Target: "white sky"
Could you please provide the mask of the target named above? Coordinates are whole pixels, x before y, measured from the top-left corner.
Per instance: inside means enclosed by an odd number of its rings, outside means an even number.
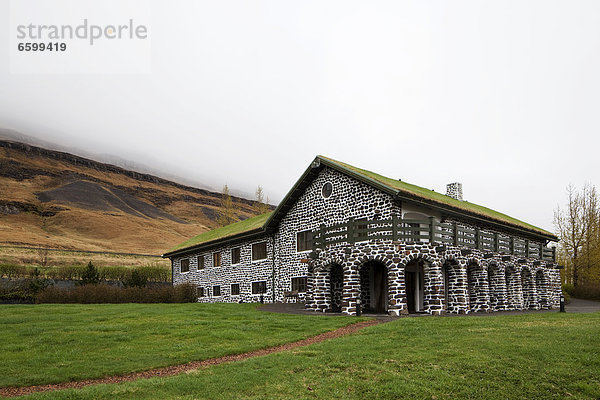
[[[148,24],[152,50],[151,74],[14,75],[9,73],[8,29],[0,29],[0,126],[66,145],[127,158],[219,188],[222,184],[251,193],[259,183],[273,202],[280,201],[317,153],[395,178],[444,192],[446,182],[461,181],[465,198],[550,230],[555,205],[565,202],[565,185],[599,182],[600,82],[600,1],[463,1],[441,2],[407,1],[163,1],[147,2],[152,19]],[[0,24],[8,26],[8,1],[0,1]]]

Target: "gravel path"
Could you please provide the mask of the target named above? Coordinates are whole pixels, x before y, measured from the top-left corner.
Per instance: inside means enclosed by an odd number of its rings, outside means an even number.
[[[121,383],[141,379],[170,376],[214,365],[244,360],[249,358],[261,356],[309,345],[312,344],[354,333],[366,327],[381,323],[383,321],[377,320],[369,320],[356,323],[302,340],[273,347],[263,349],[240,354],[227,356],[199,361],[195,361],[183,364],[127,374],[79,381],[24,387],[10,387],[0,388],[0,396],[9,397],[13,397],[25,395],[37,392],[51,391],[74,388],[80,388],[91,385]]]

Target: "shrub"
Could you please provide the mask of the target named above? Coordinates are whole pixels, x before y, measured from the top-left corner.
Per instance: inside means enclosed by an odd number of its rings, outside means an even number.
[[[82,276],[81,275],[81,280],[80,284],[82,285],[97,284],[100,282],[100,276],[98,272],[98,269],[94,266],[92,262],[90,261],[87,266]]]
[[[7,303],[5,302],[14,303],[32,303],[35,301],[35,297],[31,291],[30,282],[25,280],[23,280],[11,285],[5,286],[0,286],[0,302]]]
[[[90,284],[72,287],[70,289],[58,288],[52,286],[48,287],[39,293],[36,300],[37,303],[80,303],[84,304],[103,303],[175,303],[194,302],[197,300],[196,293],[196,286],[189,284],[183,284],[175,286],[145,287],[126,287],[126,288],[111,286],[104,284]]]
[[[25,266],[12,264],[0,264],[0,277],[4,277],[9,279],[21,277],[25,277],[27,274],[27,269]]]
[[[590,284],[586,285],[581,285],[573,288],[572,292],[570,293],[571,297],[582,299],[595,300],[600,300],[600,285],[596,284],[597,285]]]
[[[142,275],[137,269],[135,269],[131,271],[129,279],[126,280],[122,282],[125,287],[145,287],[147,284],[147,277]]]
[[[575,287],[571,284],[563,284],[562,286],[563,292],[569,294],[567,295],[572,295],[574,288]]]

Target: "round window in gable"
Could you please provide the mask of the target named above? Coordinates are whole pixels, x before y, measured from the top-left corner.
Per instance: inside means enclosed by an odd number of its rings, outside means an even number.
[[[322,190],[322,196],[327,199],[328,198],[331,196],[333,188],[331,182],[327,182],[323,185]]]

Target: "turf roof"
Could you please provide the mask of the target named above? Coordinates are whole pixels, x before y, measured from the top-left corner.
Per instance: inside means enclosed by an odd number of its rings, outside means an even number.
[[[383,176],[370,171],[361,169],[339,161],[323,156],[317,156],[317,158],[341,170],[357,176],[364,181],[376,184],[396,193],[405,194],[435,203],[448,206],[503,223],[506,223],[540,233],[544,235],[555,237],[552,233],[504,214],[470,202],[457,200],[438,192],[405,182]],[[167,254],[175,251],[193,247],[202,244],[231,237],[253,231],[258,231],[265,228],[269,219],[276,212],[271,212],[256,216],[222,227],[211,230],[198,235],[182,243],[171,250]]]
[[[209,242],[214,240],[227,238],[239,234],[262,228],[272,212],[267,213],[252,217],[245,220],[211,230],[200,234],[182,243],[169,251],[171,252]]]
[[[317,156],[340,167],[377,182],[391,189],[427,200],[446,205],[480,215],[486,218],[491,218],[498,221],[522,227],[523,228],[536,231],[545,235],[550,235],[554,236],[554,234],[543,229],[491,209],[466,201],[461,201],[429,189],[394,179],[385,177],[376,173],[358,168],[342,162],[323,156]]]

